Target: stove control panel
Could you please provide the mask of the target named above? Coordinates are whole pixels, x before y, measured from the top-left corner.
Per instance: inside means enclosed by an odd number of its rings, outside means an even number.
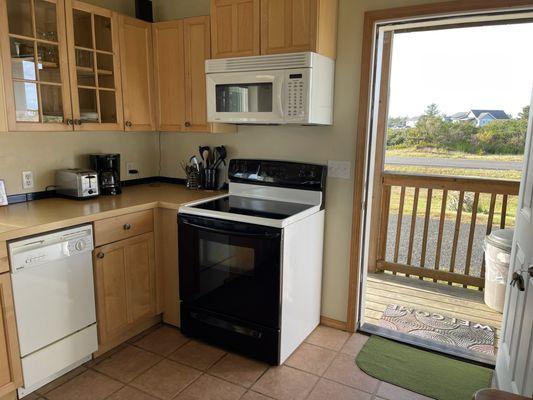
[[[234,159],[230,161],[228,173],[231,182],[254,184],[292,188],[305,190],[324,191],[326,182],[327,167],[323,165],[271,160]]]

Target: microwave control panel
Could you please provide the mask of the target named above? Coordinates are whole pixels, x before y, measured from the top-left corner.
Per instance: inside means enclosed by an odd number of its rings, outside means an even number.
[[[306,86],[308,81],[305,74],[301,72],[289,72],[287,79],[288,90],[287,107],[287,116],[289,120],[302,119],[306,117],[306,96],[307,90]]]

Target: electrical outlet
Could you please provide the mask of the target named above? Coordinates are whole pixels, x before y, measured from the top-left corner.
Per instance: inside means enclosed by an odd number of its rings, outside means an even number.
[[[22,174],[22,179],[23,189],[31,189],[34,187],[34,183],[33,172],[31,171],[23,171]]]
[[[351,173],[351,161],[340,161],[328,160],[328,177],[338,178],[343,179],[350,179]]]
[[[127,162],[126,165],[126,169],[128,176],[135,176],[139,174],[139,171],[137,167],[136,163],[132,162]]]

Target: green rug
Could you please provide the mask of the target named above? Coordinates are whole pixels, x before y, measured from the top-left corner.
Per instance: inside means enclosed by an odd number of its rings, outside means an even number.
[[[373,335],[366,343],[357,357],[356,362],[360,369],[373,377],[438,400],[471,400],[473,395],[477,390],[491,386],[493,370],[471,364],[395,342]]]

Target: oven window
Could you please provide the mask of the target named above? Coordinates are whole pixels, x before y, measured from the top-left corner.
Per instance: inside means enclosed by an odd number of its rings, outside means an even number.
[[[273,83],[252,83],[250,84],[234,84],[216,85],[216,112],[244,113],[248,112],[252,113],[257,112],[272,112],[273,108]]]

